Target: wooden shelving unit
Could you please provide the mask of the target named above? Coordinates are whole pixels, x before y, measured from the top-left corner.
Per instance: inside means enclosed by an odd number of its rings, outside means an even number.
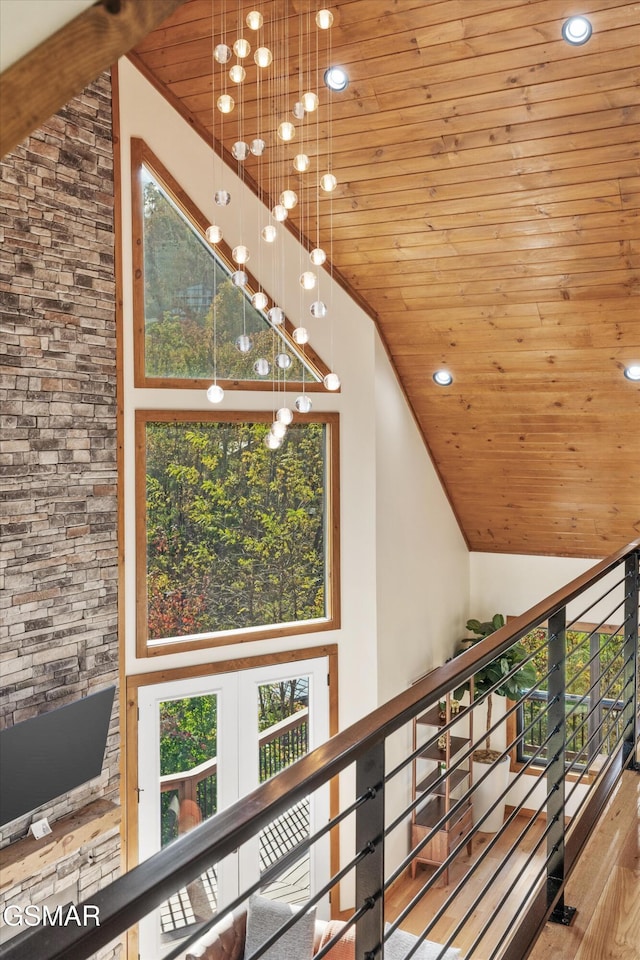
[[[459,731],[455,726],[434,740],[434,735],[454,718],[450,693],[444,701],[444,717],[438,704],[413,721],[413,751],[417,751],[421,742],[425,741],[425,747],[413,761],[412,778],[412,799],[422,797],[424,801],[413,810],[411,825],[411,846],[414,847],[430,833],[457,802],[458,797],[466,792],[473,782],[470,757],[462,765],[442,779],[442,773],[449,770],[456,757],[470,745],[473,733],[471,719],[459,722],[468,729]],[[440,865],[469,833],[473,823],[471,802],[469,799],[437,832],[422,848],[412,861],[411,874],[415,877],[418,864]],[[445,884],[449,882],[448,866],[443,875]],[[470,838],[466,847],[470,855],[472,851],[472,842]]]

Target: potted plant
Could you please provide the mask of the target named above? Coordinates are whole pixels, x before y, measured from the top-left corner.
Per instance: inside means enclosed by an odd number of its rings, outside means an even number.
[[[491,749],[491,729],[493,716],[493,694],[515,700],[536,683],[536,671],[532,662],[523,663],[520,669],[508,676],[513,669],[528,656],[526,648],[518,641],[504,653],[479,670],[474,676],[474,699],[492,690],[486,699],[486,722],[485,735],[479,742],[482,746],[473,753],[472,760],[478,767],[474,769],[474,783],[486,772],[486,764],[496,764],[496,776],[487,777],[474,791],[474,818],[476,822],[493,804],[496,795],[507,788],[509,769],[508,754],[500,763],[501,752]],[[476,644],[504,626],[505,620],[503,614],[495,614],[491,620],[483,622],[473,618],[467,621],[466,628],[476,636],[462,641],[461,652]],[[491,813],[481,827],[483,832],[496,832],[504,820],[504,802]],[[454,690],[454,699],[460,699],[469,688],[469,682]]]

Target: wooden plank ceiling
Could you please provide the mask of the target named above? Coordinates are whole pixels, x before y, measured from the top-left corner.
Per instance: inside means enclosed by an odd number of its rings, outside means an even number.
[[[640,386],[622,376],[628,362],[640,363],[640,3],[595,0],[342,0],[328,4],[334,15],[330,53],[319,55],[347,68],[351,80],[347,91],[322,100],[319,118],[321,136],[331,135],[337,187],[331,203],[307,205],[303,228],[313,247],[318,226],[323,245],[331,249],[334,271],[376,321],[471,550],[600,557],[640,535]],[[219,19],[222,3],[190,0],[138,46],[132,58],[211,142],[211,9]],[[289,73],[293,92],[309,66],[300,38],[307,21],[305,6],[255,1],[267,21],[287,13]],[[572,48],[560,38],[563,21],[575,12],[589,16],[594,34],[586,45]],[[251,139],[255,112],[255,68],[244,89],[245,139]],[[269,196],[271,165],[250,158],[245,170]],[[238,4],[226,3],[227,39],[237,37]],[[224,119],[224,145],[228,148],[238,136],[237,113]],[[444,366],[455,376],[449,388],[436,387],[431,374]],[[253,7],[240,4],[242,18]]]

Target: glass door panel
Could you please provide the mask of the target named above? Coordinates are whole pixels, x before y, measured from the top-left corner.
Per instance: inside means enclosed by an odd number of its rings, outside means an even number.
[[[140,860],[144,859],[214,815],[218,809],[234,800],[237,795],[237,738],[235,718],[236,682],[224,676],[168,683],[141,689],[139,697],[140,720],[139,733],[139,785],[140,789],[139,830]],[[147,919],[141,925],[141,957],[157,959],[167,952],[172,944],[212,917],[221,898],[220,882],[236,890],[237,872],[233,864],[226,863],[213,866],[162,904],[155,916]]]
[[[258,762],[260,782],[264,782],[306,754],[309,749],[309,695],[310,679],[308,675],[257,685]],[[259,857],[261,874],[283,855],[310,835],[310,799],[305,798],[269,824],[259,835]],[[311,859],[308,851],[280,877],[263,889],[263,895],[290,903],[302,903],[309,898],[311,890]]]
[[[159,701],[160,797],[160,842],[161,846],[186,833],[215,813],[217,809],[217,694],[213,693],[200,696]],[[163,937],[173,939],[176,934],[182,935],[195,925],[210,919],[217,907],[217,877],[215,867],[211,867],[206,873],[171,898],[161,907],[161,927]]]

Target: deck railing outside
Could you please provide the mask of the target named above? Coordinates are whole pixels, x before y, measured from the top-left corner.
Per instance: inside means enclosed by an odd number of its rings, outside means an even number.
[[[341,930],[315,954],[321,960],[339,937],[354,929],[357,960],[384,957],[385,945],[398,929],[411,929],[418,936],[404,953],[408,960],[426,939],[439,943],[436,955],[442,959],[450,945],[460,947],[464,960],[522,960],[547,918],[566,923],[570,911],[564,902],[565,882],[625,766],[635,766],[638,741],[638,568],[640,541],[636,541],[435,671],[356,724],[336,736],[96,894],[91,901],[100,908],[100,926],[89,929],[60,928],[26,932],[0,953],[7,960],[85,960],[197,877],[256,838],[276,818],[338,777],[340,804],[326,824],[275,861],[185,942],[165,944],[161,960],[178,960],[215,935],[216,925],[329,837],[340,837],[339,855],[300,913],[324,906],[329,894],[348,916]],[[487,700],[504,679],[453,714],[450,694],[542,624],[547,626],[542,645],[545,661],[532,688],[491,722],[494,738],[515,726],[494,763],[472,776],[466,773],[474,753],[486,740],[484,713]],[[579,676],[567,674],[567,632],[577,623],[617,624],[611,635],[617,646],[604,669],[580,696],[572,693]],[[411,788],[417,762],[442,746],[448,733],[458,738],[415,796]],[[482,809],[484,787],[495,784],[508,756],[525,741],[531,753]],[[389,921],[388,898],[419,860],[419,882]],[[529,700],[542,695],[539,714],[518,726],[510,722]],[[258,960],[301,916],[295,913],[249,960]],[[450,881],[434,908],[420,912],[421,902],[447,876]],[[590,652],[577,672],[587,674],[601,654],[589,636]],[[485,832],[493,813],[505,801],[508,807],[490,836]],[[423,720],[420,742],[412,746],[415,720]],[[481,928],[472,924],[479,910],[484,918]],[[541,648],[526,655],[540,663]],[[546,752],[543,770],[533,765]],[[437,811],[435,818],[422,815],[427,808]],[[441,722],[440,703],[449,703]],[[546,729],[537,725],[544,714]]]
[[[261,783],[273,776],[308,752],[308,707],[304,708],[260,732],[258,736],[259,764],[259,774]],[[175,798],[177,809],[185,800],[192,800],[199,806],[203,821],[216,813],[217,782],[217,757],[213,757],[188,770],[162,775],[160,779],[160,789],[163,794],[171,794],[170,800]],[[177,817],[168,817],[170,802],[164,805],[162,832],[164,842],[178,835]]]

